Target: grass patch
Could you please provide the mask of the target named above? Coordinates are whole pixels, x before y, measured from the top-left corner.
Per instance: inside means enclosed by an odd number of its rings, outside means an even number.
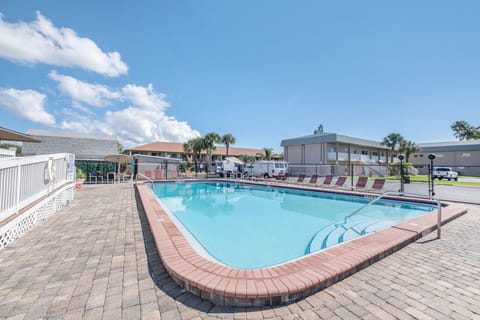
[[[458,177],[459,181],[455,181],[453,180],[449,181],[445,179],[441,180],[435,179],[434,182],[435,185],[442,185],[463,186],[471,186],[480,187],[480,182],[462,181],[462,177]],[[410,176],[410,181],[413,182],[423,182],[427,183],[428,181],[428,175],[418,175],[414,176]],[[386,178],[388,180],[400,180],[400,178],[395,176],[391,176]]]

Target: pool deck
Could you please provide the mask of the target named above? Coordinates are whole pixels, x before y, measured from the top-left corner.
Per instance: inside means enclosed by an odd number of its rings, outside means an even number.
[[[412,243],[398,251],[336,283],[295,303],[273,307],[259,307],[253,308],[217,306],[186,291],[172,280],[161,261],[144,212],[136,205],[136,194],[131,184],[83,186],[72,205],[50,217],[47,221],[0,252],[0,319],[34,319],[43,318],[56,319],[204,319],[208,318],[235,319],[410,319],[480,319],[480,214],[480,206],[468,205],[469,212],[442,227],[442,239],[436,241],[434,232]]]

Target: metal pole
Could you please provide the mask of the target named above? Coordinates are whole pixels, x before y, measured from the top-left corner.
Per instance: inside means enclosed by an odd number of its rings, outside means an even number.
[[[352,162],[351,167],[351,187],[353,191],[354,182],[353,184],[354,170],[354,165]]]
[[[433,170],[433,159],[431,159],[430,172],[431,188],[431,196],[433,197],[435,195],[434,188]]]
[[[400,192],[404,193],[404,175],[403,166],[403,162],[401,159],[400,164]]]
[[[441,237],[441,203],[442,202],[438,201],[438,206],[437,223],[437,238],[440,239]]]

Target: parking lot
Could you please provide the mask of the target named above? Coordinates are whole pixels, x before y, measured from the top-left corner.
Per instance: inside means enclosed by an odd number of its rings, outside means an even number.
[[[442,200],[471,203],[474,204],[480,204],[480,187],[441,185],[435,183],[438,180],[435,180],[433,189],[435,193],[435,196]],[[428,183],[420,182],[414,182],[409,184],[405,184],[404,187],[405,192],[419,194],[428,196],[429,192]],[[387,180],[385,184],[384,190],[393,190],[398,191],[400,188],[400,182]],[[463,181],[480,182],[480,178],[468,177],[464,178],[459,176],[459,180]]]

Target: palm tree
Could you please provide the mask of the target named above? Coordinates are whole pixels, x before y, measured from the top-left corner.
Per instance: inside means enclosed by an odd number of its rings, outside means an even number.
[[[117,142],[117,148],[118,154],[122,154],[124,152],[124,148],[123,145]]]
[[[455,121],[451,126],[451,128],[454,132],[455,137],[461,141],[463,140],[480,139],[480,130],[478,127],[476,128],[472,126],[465,121],[461,120],[462,121]]]
[[[236,139],[235,138],[232,134],[228,133],[226,134],[224,134],[221,138],[221,142],[225,145],[226,149],[226,154],[227,158],[229,154],[229,150],[230,144],[234,144],[236,143]]]
[[[184,143],[183,148],[185,156],[185,161],[186,159],[187,163],[191,163],[192,161],[193,151],[192,140],[190,140],[186,143]]]
[[[420,150],[418,146],[417,146],[415,142],[403,140],[400,145],[400,152],[406,153],[405,154],[406,162],[409,162],[409,158],[411,154],[416,153]]]
[[[402,135],[398,133],[392,133],[383,139],[383,140],[381,144],[386,146],[390,148],[392,152],[391,158],[391,162],[393,162],[393,155],[394,153],[397,149],[397,145],[400,147],[401,144],[404,139]]]
[[[273,154],[273,150],[274,149],[265,147],[263,148],[264,154],[264,159],[267,160],[271,160],[272,154]]]
[[[201,152],[204,148],[204,143],[203,138],[199,137],[198,137],[188,141],[188,142],[184,144],[184,150],[187,154],[189,153],[193,153],[194,158],[195,172],[199,171],[198,170],[198,166],[197,166],[199,158],[200,158]]]
[[[212,152],[216,149],[215,144],[221,142],[221,138],[218,134],[214,132],[212,132],[205,134],[206,135],[202,138],[203,142],[203,149],[205,149],[207,153],[207,157],[208,163],[211,163],[211,160]]]

